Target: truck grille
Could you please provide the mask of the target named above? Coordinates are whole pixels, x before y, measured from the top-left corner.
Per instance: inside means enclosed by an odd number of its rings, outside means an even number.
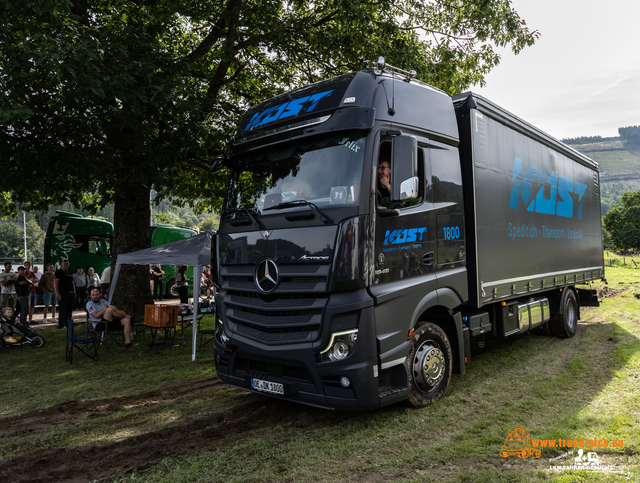
[[[280,283],[274,292],[268,295],[261,294],[256,287],[253,279],[254,266],[237,266],[221,267],[221,283],[226,292],[224,299],[227,320],[235,332],[247,338],[269,345],[288,344],[313,341],[319,338],[323,309],[327,302],[326,289],[330,265],[279,265],[279,273]]]

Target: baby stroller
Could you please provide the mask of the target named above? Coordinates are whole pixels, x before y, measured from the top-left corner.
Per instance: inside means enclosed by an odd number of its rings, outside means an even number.
[[[35,349],[42,348],[45,344],[45,340],[43,336],[28,328],[27,328],[4,317],[0,317],[0,349],[4,347],[28,345]]]

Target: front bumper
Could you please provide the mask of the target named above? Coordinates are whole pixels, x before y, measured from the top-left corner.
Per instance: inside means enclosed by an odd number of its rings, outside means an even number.
[[[251,378],[283,384],[284,395],[260,392],[265,395],[313,406],[330,409],[372,410],[380,407],[377,345],[375,333],[373,306],[371,302],[361,300],[347,305],[342,304],[332,309],[329,303],[322,322],[327,328],[323,329],[320,340],[310,343],[278,345],[266,345],[236,333],[226,333],[231,342],[227,349],[216,335],[214,351],[218,377],[232,386],[248,391],[261,392],[252,388]],[[343,361],[320,362],[319,353],[328,343],[332,333],[350,328],[358,328],[358,339],[353,353]],[[339,326],[339,321],[357,320],[356,327]],[[347,377],[351,384],[346,388],[339,383],[342,377]]]

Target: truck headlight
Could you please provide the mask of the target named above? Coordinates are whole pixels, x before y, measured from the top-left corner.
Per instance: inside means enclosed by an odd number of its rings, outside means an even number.
[[[216,317],[215,330],[215,334],[218,339],[226,348],[229,348],[230,344],[230,342],[229,338],[225,334],[222,320],[220,318]]]
[[[333,333],[330,341],[328,345],[324,350],[320,352],[321,362],[338,361],[346,359],[354,351],[357,338],[357,329],[346,331]]]

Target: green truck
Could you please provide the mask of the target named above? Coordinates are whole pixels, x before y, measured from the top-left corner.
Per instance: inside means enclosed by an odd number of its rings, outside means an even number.
[[[81,266],[87,274],[89,266],[93,268],[100,277],[111,261],[111,248],[113,240],[113,224],[104,220],[84,217],[77,214],[59,210],[51,219],[46,233],[45,246],[44,264],[53,263],[55,269],[60,268],[62,260],[66,258],[70,263],[69,270],[73,273]],[[162,224],[150,226],[150,246],[159,246],[193,236],[198,233],[191,228]],[[165,297],[178,297],[175,288],[175,275],[179,267],[171,265],[162,267],[165,272],[164,279]],[[192,269],[188,270],[187,277],[192,279]]]

